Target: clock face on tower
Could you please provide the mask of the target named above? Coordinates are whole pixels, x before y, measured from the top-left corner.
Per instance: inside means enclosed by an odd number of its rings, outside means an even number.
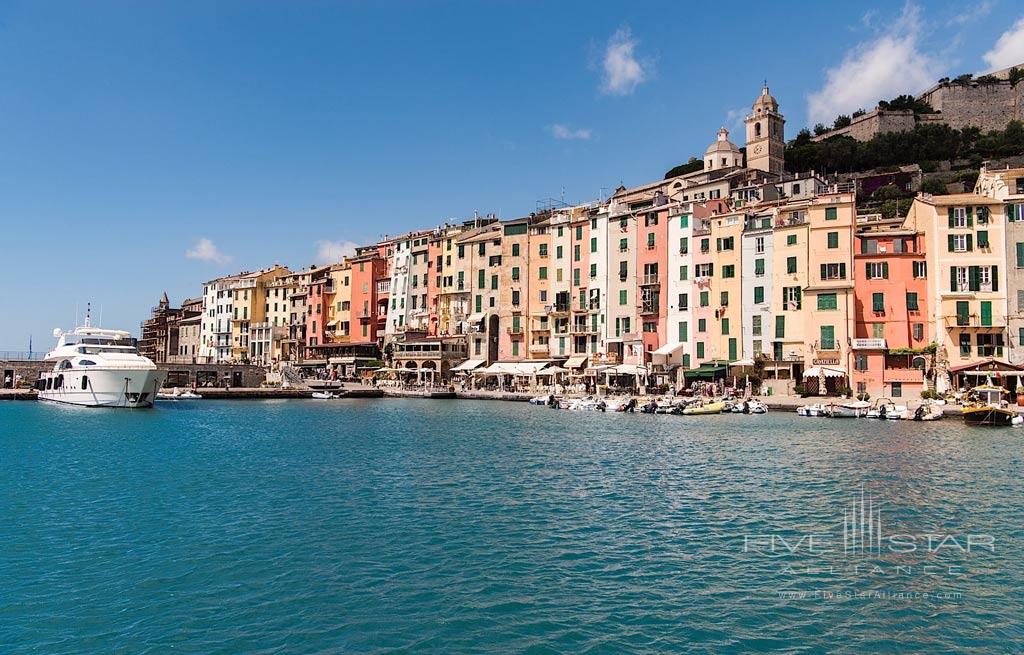
[[[763,151],[763,145],[759,144],[753,148],[754,155],[755,154],[761,154]]]

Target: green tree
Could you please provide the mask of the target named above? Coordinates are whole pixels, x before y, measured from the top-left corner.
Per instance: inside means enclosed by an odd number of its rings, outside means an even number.
[[[666,179],[698,171],[703,169],[703,161],[691,156],[689,160],[685,163],[677,166],[668,171],[665,175],[665,179]]]
[[[932,177],[924,180],[921,186],[921,191],[927,193],[934,195],[945,195],[947,192],[945,183],[939,178]]]

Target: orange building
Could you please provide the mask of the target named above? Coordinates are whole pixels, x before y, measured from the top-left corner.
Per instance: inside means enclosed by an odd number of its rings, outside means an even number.
[[[854,259],[854,299],[855,333],[852,340],[853,360],[851,382],[855,393],[869,393],[872,397],[919,398],[926,385],[925,371],[933,365],[927,348],[933,339],[929,329],[928,287],[924,238],[921,233],[902,226],[902,219],[868,222],[858,218]]]

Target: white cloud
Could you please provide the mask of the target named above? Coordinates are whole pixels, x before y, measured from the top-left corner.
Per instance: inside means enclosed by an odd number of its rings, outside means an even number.
[[[723,125],[732,132],[739,134],[744,130],[745,124],[745,120],[750,111],[749,107],[741,107],[730,109],[726,112],[725,121]]]
[[[358,244],[351,241],[339,241],[321,240],[316,242],[316,263],[321,264],[334,263],[339,262],[346,256],[354,254],[356,248]]]
[[[981,1],[966,8],[965,12],[952,16],[946,23],[946,27],[961,26],[971,23],[986,17],[991,11],[995,4],[995,0],[981,0]]]
[[[231,261],[232,257],[221,252],[210,239],[204,237],[199,239],[194,247],[186,251],[185,257],[189,259],[193,259],[210,262],[218,264],[224,264]]]
[[[922,23],[919,7],[908,3],[897,20],[883,33],[873,40],[861,43],[847,52],[840,64],[826,71],[826,82],[821,89],[808,95],[808,110],[810,123],[820,122],[829,125],[838,114],[848,114],[857,109],[874,107],[877,101],[906,93],[916,93],[925,89],[939,77],[944,66],[936,57],[922,52],[917,45]]]
[[[648,79],[650,64],[642,63],[636,58],[635,51],[637,42],[632,36],[629,28],[622,28],[615,32],[609,41],[603,57],[603,71],[602,92],[611,95],[630,95],[638,85]]]
[[[550,130],[554,138],[562,140],[589,140],[592,135],[592,130],[588,128],[572,128],[563,124],[555,124],[550,126]]]
[[[985,53],[983,57],[990,70],[998,70],[1024,63],[1024,18],[1021,18],[1008,30],[1001,35],[991,50]]]

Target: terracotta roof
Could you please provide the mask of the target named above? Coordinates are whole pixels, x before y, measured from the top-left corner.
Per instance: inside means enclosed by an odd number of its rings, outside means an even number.
[[[918,196],[918,199],[936,206],[965,205],[997,205],[1002,204],[1002,201],[992,198],[972,193],[958,193],[960,194],[937,195],[930,198],[926,196]]]

